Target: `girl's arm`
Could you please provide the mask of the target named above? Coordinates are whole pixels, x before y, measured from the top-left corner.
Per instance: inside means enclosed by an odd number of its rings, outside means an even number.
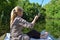
[[[20,17],[19,17],[15,19],[15,23],[14,24],[18,25],[29,28],[33,28],[34,25],[39,16],[35,16],[34,20],[30,23],[31,22],[28,22]]]
[[[39,17],[37,14],[32,22],[32,24],[35,24],[36,21]]]
[[[33,28],[34,25],[39,16],[37,14],[34,19],[31,23],[26,21],[27,20],[25,20],[21,18],[19,21],[20,21],[19,24],[20,25],[24,26],[22,27]]]

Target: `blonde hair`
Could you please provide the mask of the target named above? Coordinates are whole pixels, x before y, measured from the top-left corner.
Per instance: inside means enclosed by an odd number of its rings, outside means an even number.
[[[16,6],[16,7],[12,9],[11,13],[10,24],[11,25],[12,24],[14,20],[17,15],[18,10],[22,10],[20,12],[24,10],[20,7],[18,6]]]

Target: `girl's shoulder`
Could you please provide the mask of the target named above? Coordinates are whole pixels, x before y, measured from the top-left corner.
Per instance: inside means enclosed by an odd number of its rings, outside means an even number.
[[[22,18],[17,16],[15,19],[16,20],[18,20],[22,22],[26,22],[26,20]]]
[[[15,19],[19,19],[18,20],[23,18],[17,16]]]

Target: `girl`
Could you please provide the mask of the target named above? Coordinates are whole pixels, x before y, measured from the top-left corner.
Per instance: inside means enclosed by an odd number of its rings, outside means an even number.
[[[22,40],[21,37],[23,37],[23,40],[29,40],[29,36],[25,35],[23,35],[22,30],[23,27],[29,28],[33,28],[33,26],[38,18],[40,16],[36,15],[34,19],[31,23],[30,23],[25,20],[22,18],[21,18],[23,15],[23,9],[18,6],[16,6],[16,7],[12,9],[11,15],[10,28],[10,33],[11,37],[10,35],[10,40]]]

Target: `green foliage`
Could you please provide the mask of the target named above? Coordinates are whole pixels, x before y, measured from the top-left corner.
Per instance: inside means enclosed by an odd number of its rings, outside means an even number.
[[[59,30],[60,26],[60,0],[52,0],[51,3],[48,4],[43,7],[47,8],[45,9],[42,7],[40,7],[42,6],[37,3],[30,3],[29,0],[13,0],[15,1],[11,0],[0,0],[0,35],[7,32],[10,32],[10,26],[9,28],[10,24],[9,26],[10,20],[10,13],[13,8],[17,5],[23,8],[24,9],[24,13],[23,18],[30,22],[34,19],[35,15],[37,15],[39,12],[40,11],[41,16],[40,17],[37,21],[33,29],[34,29],[40,32],[45,29],[46,30],[52,34],[52,35],[56,37],[56,38],[60,36],[59,32],[60,34],[60,28]],[[24,28],[22,31],[25,33],[26,33],[32,29],[28,29]],[[46,11],[46,12],[45,13],[45,11]]]
[[[34,3],[30,3],[29,0],[13,0],[15,1],[11,0],[0,0],[0,35],[7,32],[10,32],[10,26],[9,28],[10,24],[9,26],[10,20],[10,13],[13,8],[17,5],[18,5],[24,9],[24,13],[23,18],[30,22],[34,19],[35,15],[37,15],[39,12],[40,10],[41,15],[39,19],[37,21],[33,29],[34,29],[40,32],[41,31],[45,29],[46,30],[52,34],[52,35],[56,37],[56,38],[60,36],[60,28],[59,30],[60,26],[60,0],[52,0],[49,4],[45,5],[45,7],[46,9],[42,8],[44,7],[40,7],[42,6],[37,3],[36,4]],[[21,30],[25,33],[29,31],[32,30],[30,29],[23,28],[25,29]],[[46,11],[46,12],[45,13],[45,11]],[[27,31],[27,30],[28,30],[28,31]]]
[[[0,0],[0,35],[10,31],[10,24],[9,26],[10,20],[10,13],[13,7],[17,6],[16,5],[15,3],[17,0],[12,1],[14,0]],[[14,4],[13,5],[13,3],[14,3]]]
[[[46,30],[50,32],[54,37],[58,38],[60,35],[60,28],[59,30],[60,26],[60,0],[51,0],[51,2],[49,4],[45,5],[46,11]]]

